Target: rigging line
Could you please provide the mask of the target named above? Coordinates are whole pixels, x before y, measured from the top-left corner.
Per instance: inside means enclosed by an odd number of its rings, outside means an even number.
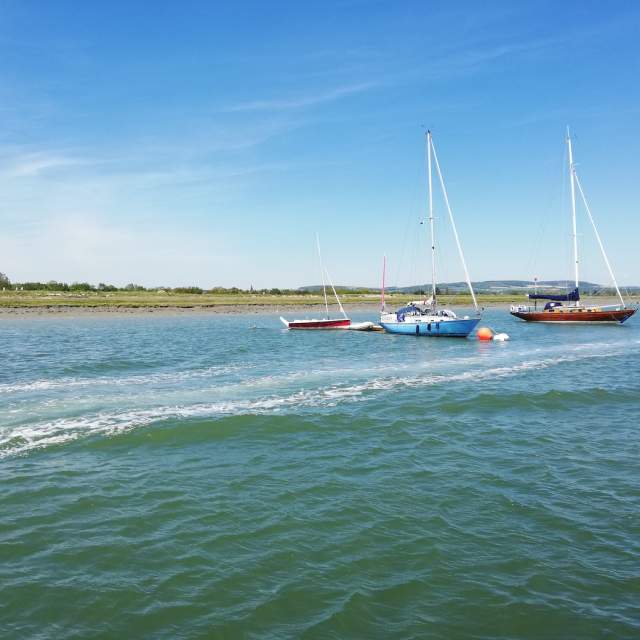
[[[566,144],[563,149],[562,160],[562,192],[561,215],[564,222],[562,230],[564,258],[563,272],[566,274],[570,273],[571,265],[570,232],[567,235],[567,222],[571,216],[568,215],[569,209],[569,191],[567,177],[566,167],[568,160]],[[568,280],[565,280],[565,290],[568,290]]]
[[[623,306],[625,306],[624,300],[621,294],[614,274],[596,226],[579,179],[574,168],[574,178],[592,226],[604,260],[612,280],[618,296]]]
[[[329,281],[332,290],[336,299],[338,305],[341,312],[345,318],[345,319],[349,319],[343,307],[333,284],[333,282],[327,269],[325,268],[324,270]]]
[[[396,288],[400,285],[399,281],[404,268],[405,255],[407,250],[407,244],[408,232],[412,217],[409,213],[405,219],[404,230],[400,247],[400,259],[396,261],[394,266],[395,276],[392,280],[393,284]]]
[[[571,137],[567,126],[567,135],[568,157],[570,177],[571,196],[572,216],[572,221],[573,251],[575,263],[574,265],[575,271],[575,285],[577,289],[579,286],[579,262],[577,238],[576,206],[575,197],[575,179],[576,175],[575,170],[575,165],[573,159]]]
[[[460,242],[445,186],[444,179],[442,174],[434,145],[431,138],[431,146],[436,167],[445,202],[454,234],[459,254],[463,267],[467,282],[472,298],[476,312],[479,312],[479,308],[471,282],[468,270]]]
[[[323,290],[326,312],[326,319],[329,319],[329,314],[327,297],[325,279],[320,246],[319,235],[317,231],[316,233],[317,247],[320,265],[322,281]]]
[[[381,290],[381,312],[384,312],[386,308],[385,301],[385,289],[386,267],[386,253],[383,257],[382,283]]]
[[[412,228],[415,223],[414,206],[408,206],[406,216],[404,220],[404,229],[402,237],[402,243],[400,247],[400,259],[395,262],[393,269],[394,276],[390,278],[389,287],[398,289],[401,285],[401,280],[404,276],[408,278],[407,282],[411,284],[415,284],[414,273],[415,275],[416,242],[417,235]],[[410,264],[407,267],[406,260],[408,252],[412,252]],[[414,190],[414,195],[419,194],[416,199],[420,201],[422,197],[421,191]],[[408,245],[409,232],[411,229],[411,246]],[[421,221],[421,207],[418,214],[418,220]]]
[[[431,131],[427,131],[427,136],[428,175],[429,214],[431,245],[432,284],[432,299],[434,307],[436,303],[436,263],[435,242],[434,227],[433,204],[432,168],[431,155]]]
[[[568,163],[568,154],[567,147],[565,144],[562,159],[562,185],[560,215],[563,224],[557,228],[563,239],[562,246],[562,257],[563,273],[569,274],[573,265],[573,260],[571,242],[571,217],[569,213],[569,191],[567,181],[567,174],[566,167]],[[569,291],[570,285],[569,281],[566,277],[558,282],[564,282],[565,291]]]
[[[417,285],[418,281],[416,271],[417,256],[420,252],[420,235],[414,233],[411,238],[408,250],[410,253],[410,257],[409,262],[404,272],[407,278],[405,282],[405,287],[413,287]]]
[[[526,265],[529,276],[539,267],[541,259],[540,257],[542,244],[550,226],[550,220],[553,214],[557,214],[557,208],[562,213],[564,209],[564,198],[566,186],[566,180],[565,161],[566,149],[557,166],[555,160],[551,163],[548,172],[548,182],[551,186],[555,184],[556,170],[561,176],[561,184],[560,199],[559,203],[556,189],[552,186],[552,192],[546,197],[546,205],[544,209],[544,213],[538,217],[538,226],[534,242],[529,255],[529,259]],[[554,158],[558,157],[554,153]]]

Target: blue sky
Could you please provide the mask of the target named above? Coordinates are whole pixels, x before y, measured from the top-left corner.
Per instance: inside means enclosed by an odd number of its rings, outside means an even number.
[[[388,255],[390,284],[404,285],[430,280],[425,227],[426,195],[424,127],[432,128],[472,279],[571,277],[570,235],[563,135],[566,125],[573,127],[578,170],[620,283],[640,285],[638,186],[640,67],[639,43],[640,5],[634,2],[363,2],[117,2],[99,3],[0,1],[0,269],[16,281],[52,279],[176,286],[182,284],[292,287],[319,282],[314,233],[320,232],[326,264],[337,284],[377,285],[383,253]],[[460,280],[462,275],[439,194],[435,211],[439,242],[438,280]],[[583,278],[598,282],[609,282],[586,217],[578,218]]]

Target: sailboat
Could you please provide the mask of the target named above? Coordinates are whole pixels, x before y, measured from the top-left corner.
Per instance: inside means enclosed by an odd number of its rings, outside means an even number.
[[[309,330],[328,329],[349,329],[352,324],[343,307],[329,275],[323,265],[319,237],[316,233],[318,256],[320,264],[323,291],[326,314],[324,318],[318,319],[300,319],[289,321],[281,316],[279,320],[289,329],[305,329]],[[326,280],[329,280],[330,285],[341,313],[343,317],[330,317],[326,287]],[[373,325],[374,323],[367,323]]]
[[[443,177],[434,146],[431,131],[426,134],[429,198],[429,217],[431,240],[432,290],[429,300],[413,301],[404,307],[394,312],[387,312],[383,307],[380,318],[380,324],[388,333],[435,337],[467,337],[480,321],[480,312],[470,279],[449,201]],[[436,276],[436,248],[434,228],[433,205],[432,156],[435,165],[448,214],[465,274],[466,280],[473,302],[477,316],[473,318],[466,316],[459,318],[452,310],[438,307],[437,299]]]
[[[565,294],[529,294],[528,298],[536,301],[533,308],[526,305],[512,305],[511,314],[526,321],[539,322],[578,323],[586,322],[593,323],[623,323],[637,311],[637,307],[630,307],[625,304],[587,201],[573,161],[573,155],[571,137],[567,128],[568,164],[571,190],[572,228],[575,286],[571,291]],[[580,195],[613,284],[620,304],[582,306],[580,302],[578,249],[576,217],[576,186]],[[548,300],[543,309],[537,309],[537,300]]]

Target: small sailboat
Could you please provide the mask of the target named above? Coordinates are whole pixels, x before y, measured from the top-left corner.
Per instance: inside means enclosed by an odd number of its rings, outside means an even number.
[[[315,319],[299,319],[288,321],[284,317],[280,317],[281,322],[289,329],[313,330],[330,329],[349,329],[352,324],[343,307],[334,286],[328,273],[323,266],[319,237],[316,233],[318,254],[321,270],[322,284],[326,313],[325,318]],[[329,310],[326,287],[326,280],[329,280],[330,285],[337,302],[342,317],[330,317]]]
[[[429,198],[429,218],[431,239],[432,287],[431,297],[427,300],[411,302],[402,308],[390,313],[384,309],[384,301],[379,323],[388,333],[435,337],[467,337],[480,321],[480,312],[470,279],[449,201],[444,181],[433,142],[431,131],[426,132]],[[436,276],[436,247],[434,229],[432,172],[432,156],[434,162],[460,257],[464,270],[467,283],[477,315],[473,318],[466,316],[460,318],[452,310],[438,307],[437,299]]]
[[[548,294],[540,293],[528,294],[529,299],[535,300],[534,307],[524,305],[512,305],[510,314],[526,321],[535,322],[576,323],[623,323],[637,311],[637,307],[630,307],[625,304],[587,201],[573,161],[571,137],[567,128],[568,164],[571,188],[572,228],[575,286],[572,291],[565,294]],[[576,186],[580,195],[610,276],[621,303],[612,305],[596,305],[584,306],[580,305],[578,248],[576,217]],[[548,300],[543,309],[538,309],[536,300]]]

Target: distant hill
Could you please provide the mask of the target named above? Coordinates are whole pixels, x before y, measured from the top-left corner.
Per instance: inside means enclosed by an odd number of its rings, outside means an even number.
[[[528,292],[534,290],[536,286],[533,282],[525,280],[489,280],[485,281],[472,281],[473,290],[484,293],[493,293]],[[554,290],[560,290],[562,291],[573,288],[573,283],[566,280],[548,280],[537,282],[537,289]],[[438,283],[437,287],[446,292],[452,293],[467,291],[467,284],[463,281],[458,282],[444,283]],[[585,281],[580,281],[580,290],[586,293],[595,292],[604,288],[602,285]],[[405,292],[409,292],[417,290],[431,290],[431,283],[415,286],[399,288],[398,291]]]
[[[480,293],[513,293],[532,292],[536,285],[530,280],[487,280],[472,282],[474,290]],[[573,282],[565,280],[546,280],[537,282],[537,289],[549,292],[562,292],[573,288]],[[588,294],[604,293],[613,291],[613,287],[585,281],[580,281],[579,285],[581,293]],[[468,291],[466,282],[437,283],[438,289],[445,293],[453,294]],[[387,292],[413,293],[420,291],[431,291],[431,283],[402,287],[388,287]],[[379,288],[348,286],[336,286],[336,290],[354,292],[358,291],[379,292]],[[299,287],[299,291],[316,292],[322,290],[322,285]],[[627,286],[622,289],[630,293],[640,293],[640,286]]]

